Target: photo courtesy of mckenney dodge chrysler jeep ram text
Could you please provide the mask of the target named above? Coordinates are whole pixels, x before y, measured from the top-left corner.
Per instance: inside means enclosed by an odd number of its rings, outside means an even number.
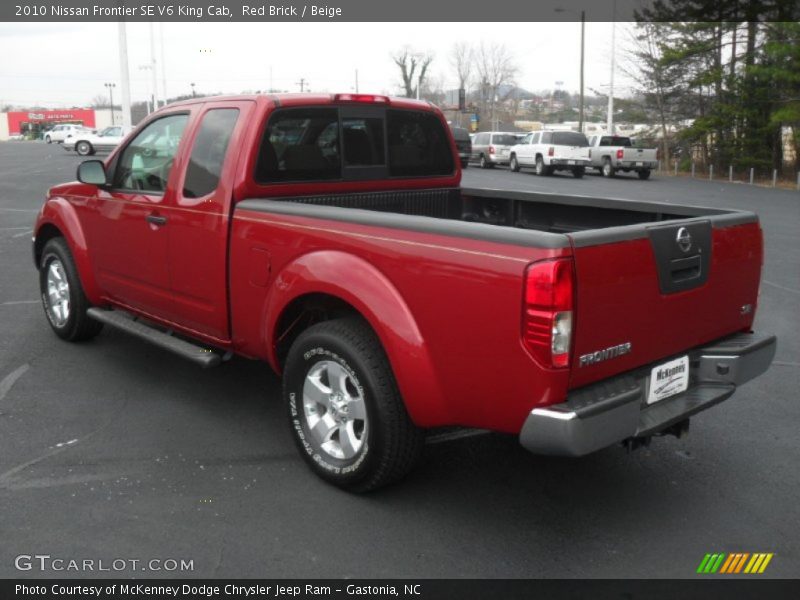
[[[457,150],[441,111],[426,102],[356,94],[322,95],[306,94],[199,98],[172,104],[152,114],[103,162],[91,160],[79,165],[78,180],[51,188],[37,218],[33,250],[46,317],[58,337],[77,342],[95,337],[104,325],[124,330],[205,366],[218,366],[233,355],[265,361],[283,378],[283,398],[292,435],[311,469],[329,482],[357,492],[373,489],[404,477],[420,456],[426,428],[460,426],[512,433],[533,453],[580,456],[625,440],[634,445],[659,433],[684,433],[691,416],[722,401],[769,367],[775,351],[775,336],[752,332],[763,256],[762,232],[755,213],[690,206],[463,188]]]

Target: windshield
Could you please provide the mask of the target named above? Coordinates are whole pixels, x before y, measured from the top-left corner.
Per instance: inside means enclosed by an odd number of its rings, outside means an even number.
[[[494,134],[492,138],[492,143],[496,145],[506,145],[510,146],[518,143],[516,136],[512,134]]]
[[[584,134],[576,132],[554,132],[552,138],[552,143],[558,145],[575,146],[584,147],[588,146],[587,138]]]

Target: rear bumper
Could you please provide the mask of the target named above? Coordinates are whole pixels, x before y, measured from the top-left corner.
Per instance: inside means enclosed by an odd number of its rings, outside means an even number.
[[[649,436],[729,398],[738,386],[765,372],[773,360],[776,349],[776,338],[772,335],[750,333],[735,335],[689,352],[690,370],[689,388],[685,392],[651,405],[645,404],[650,368],[628,373],[571,392],[564,403],[533,410],[524,423],[520,436],[520,443],[527,449],[535,453],[567,456],[581,456],[630,438]]]
[[[549,164],[550,166],[565,167],[571,167],[589,166],[590,162],[588,159],[569,159],[551,158]]]
[[[655,169],[657,166],[657,161],[620,161],[615,165],[617,168],[624,169],[640,170],[643,169]]]

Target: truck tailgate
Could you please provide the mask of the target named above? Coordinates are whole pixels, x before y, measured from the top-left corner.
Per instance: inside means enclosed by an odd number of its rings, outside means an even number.
[[[648,161],[652,162],[657,160],[657,153],[655,149],[629,148],[625,148],[623,151],[623,160],[628,161]]]
[[[694,347],[751,328],[757,300],[763,249],[761,229],[754,215],[714,216],[570,233],[576,272],[576,303],[570,387],[577,388],[641,366],[665,361]]]

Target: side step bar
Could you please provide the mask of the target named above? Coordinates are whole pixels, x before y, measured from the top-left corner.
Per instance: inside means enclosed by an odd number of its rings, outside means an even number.
[[[130,313],[119,310],[105,310],[95,307],[87,309],[87,314],[92,318],[114,328],[119,329],[190,360],[204,368],[214,367],[222,363],[222,357],[217,353],[211,350],[176,337],[168,333],[163,332],[141,321],[135,316]]]

